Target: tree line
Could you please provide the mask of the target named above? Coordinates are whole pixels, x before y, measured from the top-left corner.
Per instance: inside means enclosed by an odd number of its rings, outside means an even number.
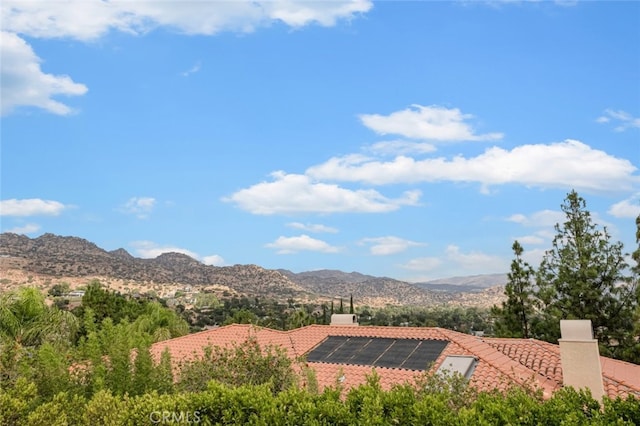
[[[600,354],[640,364],[640,215],[636,219],[636,241],[639,245],[630,256],[624,250],[623,243],[613,241],[606,227],[597,226],[587,208],[586,202],[577,192],[571,191],[566,197],[561,207],[566,221],[555,225],[556,234],[552,242],[552,247],[546,251],[537,269],[524,260],[524,249],[518,241],[514,242],[512,248],[514,255],[505,291],[506,301],[492,309],[496,334],[505,337],[535,338],[556,344],[560,336],[560,319],[591,319],[594,337],[599,341]],[[627,257],[634,265],[627,264]]]

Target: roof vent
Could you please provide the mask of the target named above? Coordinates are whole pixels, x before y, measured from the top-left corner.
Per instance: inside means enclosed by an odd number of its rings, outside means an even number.
[[[604,390],[598,343],[593,337],[590,320],[561,320],[560,325],[562,337],[559,342],[564,385],[573,387],[577,389],[585,388],[589,389],[594,399],[601,400],[604,395]]]
[[[356,314],[332,314],[331,317],[331,326],[355,326],[359,325]]]

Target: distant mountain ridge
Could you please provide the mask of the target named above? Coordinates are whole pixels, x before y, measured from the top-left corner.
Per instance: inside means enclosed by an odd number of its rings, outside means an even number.
[[[352,295],[357,300],[365,304],[370,300],[385,300],[389,304],[406,304],[417,305],[446,304],[453,299],[452,294],[444,294],[423,289],[402,281],[384,277],[376,277],[354,272],[348,273],[335,270],[321,270],[297,273],[286,270],[278,270],[293,281],[299,284],[308,291],[322,296],[348,298]]]
[[[0,235],[0,256],[23,258],[23,269],[36,273],[56,277],[104,276],[140,282],[171,283],[179,283],[197,286],[214,285],[227,286],[241,294],[256,295],[276,295],[280,297],[302,297],[307,294],[303,288],[276,271],[265,269],[255,265],[238,265],[222,267],[208,266],[186,255],[178,253],[165,253],[153,259],[143,259],[134,257],[122,248],[109,252],[84,239],[46,234],[33,239],[18,234],[4,233]]]
[[[0,258],[13,260],[13,264],[26,271],[56,278],[69,277],[107,277],[139,283],[172,284],[178,283],[195,287],[224,286],[241,295],[275,298],[324,299],[348,298],[351,294],[359,304],[375,306],[394,305],[418,305],[425,306],[447,304],[475,304],[474,300],[464,295],[464,285],[459,285],[459,292],[445,292],[435,288],[429,288],[429,283],[413,284],[385,277],[376,277],[355,272],[348,273],[335,270],[323,270],[295,273],[285,269],[269,270],[256,265],[239,265],[219,267],[206,265],[184,254],[178,253],[164,253],[153,259],[136,258],[122,248],[109,252],[82,238],[47,234],[32,239],[22,235],[3,233],[0,237]],[[487,293],[492,302],[496,297],[495,291]],[[453,282],[464,283],[460,279]]]
[[[489,274],[468,276],[454,277],[433,280],[413,284],[419,287],[425,289],[437,291],[460,292],[479,292],[491,287],[500,286],[505,286],[508,281],[508,275],[506,274]]]

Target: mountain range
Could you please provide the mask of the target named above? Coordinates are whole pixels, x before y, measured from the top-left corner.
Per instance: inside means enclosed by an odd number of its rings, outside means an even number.
[[[11,285],[27,284],[20,282],[20,271],[32,279],[36,276],[47,282],[96,278],[109,282],[113,280],[124,284],[129,291],[137,288],[141,291],[151,286],[156,290],[171,287],[191,287],[204,290],[214,288],[226,294],[285,299],[311,300],[353,297],[359,303],[373,306],[396,305],[417,305],[426,306],[452,304],[489,306],[501,302],[506,275],[495,275],[454,278],[415,284],[384,277],[376,277],[354,272],[323,270],[295,273],[285,269],[271,270],[255,265],[239,265],[218,267],[206,265],[184,254],[176,253],[166,253],[152,259],[136,258],[122,248],[108,252],[89,241],[77,237],[46,234],[36,238],[10,233],[1,233],[0,238],[0,290]]]

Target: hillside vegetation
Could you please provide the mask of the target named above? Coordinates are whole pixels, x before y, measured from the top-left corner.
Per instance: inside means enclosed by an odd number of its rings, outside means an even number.
[[[48,286],[61,282],[68,282],[74,288],[96,279],[120,292],[143,293],[152,292],[159,297],[168,297],[175,292],[190,288],[196,291],[213,293],[220,297],[243,296],[251,298],[256,297],[284,300],[292,298],[302,302],[323,301],[354,296],[360,304],[374,307],[395,306],[433,306],[451,304],[462,306],[489,307],[502,301],[502,287],[494,287],[475,293],[433,291],[402,281],[353,273],[348,274],[338,271],[318,271],[295,273],[285,270],[268,270],[256,265],[239,265],[219,267],[206,265],[186,255],[177,253],[165,253],[153,259],[144,259],[133,257],[123,249],[107,251],[84,239],[46,234],[32,239],[18,234],[4,233],[0,235],[0,289],[7,289],[25,284],[37,285],[46,290]]]

